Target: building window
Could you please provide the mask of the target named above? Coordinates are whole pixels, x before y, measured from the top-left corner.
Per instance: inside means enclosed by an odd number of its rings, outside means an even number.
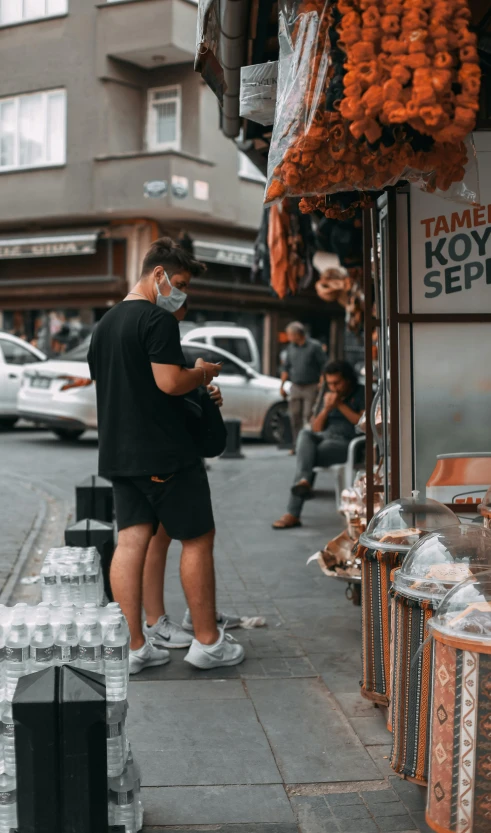
[[[148,105],[147,146],[149,150],[166,150],[170,149],[181,150],[181,86],[174,86],[149,90]]]
[[[243,153],[240,151],[238,155],[239,159],[239,177],[261,183],[266,183],[266,178],[251,160]]]
[[[50,91],[0,99],[0,171],[65,164],[66,132],[66,90],[52,90]]]
[[[62,15],[66,14],[68,9],[68,0],[0,0],[0,26],[10,25],[21,22]]]

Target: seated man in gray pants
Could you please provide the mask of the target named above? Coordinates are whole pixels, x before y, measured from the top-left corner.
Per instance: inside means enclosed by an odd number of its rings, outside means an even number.
[[[349,363],[342,361],[332,361],[325,368],[325,374],[328,390],[317,414],[311,421],[311,429],[305,428],[300,432],[297,443],[297,467],[286,514],[272,524],[274,529],[290,529],[301,525],[300,517],[304,500],[311,496],[313,473],[316,466],[326,467],[346,462],[349,444],[355,435],[355,426],[363,413],[365,405],[365,390],[363,385],[358,384],[354,369]]]

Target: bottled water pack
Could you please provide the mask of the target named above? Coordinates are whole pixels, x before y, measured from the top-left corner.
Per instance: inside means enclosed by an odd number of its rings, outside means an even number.
[[[66,547],[52,548],[48,551],[41,570],[41,582],[42,598],[43,602],[80,605],[86,602],[98,604],[102,604],[104,590],[100,556],[96,547]]]
[[[101,607],[94,601],[83,601],[80,593],[77,605],[74,601],[78,589],[96,586],[100,596],[99,580],[85,584],[79,578],[88,574],[80,571],[80,564],[89,564],[95,576],[95,567],[100,570],[98,559],[79,559],[71,562],[57,561],[56,582],[43,584],[43,602],[36,606],[20,603],[11,608],[0,606],[0,833],[8,833],[17,826],[15,736],[12,712],[12,703],[19,677],[45,669],[51,665],[69,665],[105,675],[107,708],[106,721],[108,776],[108,811],[110,824],[125,825],[125,833],[136,833],[142,828],[143,816],[140,794],[140,774],[132,755],[126,732],[127,696],[129,673],[129,629],[117,602]],[[68,564],[70,577],[75,576],[76,582],[58,581]],[[54,601],[47,601],[45,590],[56,586]],[[62,594],[70,587],[70,597]],[[53,572],[52,563],[48,565],[51,577]]]

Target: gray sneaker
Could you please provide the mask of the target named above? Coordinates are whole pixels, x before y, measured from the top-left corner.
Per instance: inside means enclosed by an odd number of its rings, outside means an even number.
[[[200,669],[207,669],[216,667],[231,666],[237,665],[243,661],[245,656],[244,648],[229,634],[222,628],[219,628],[219,640],[212,645],[205,645],[193,639],[190,649],[184,659],[184,661]]]
[[[171,649],[186,648],[190,646],[193,638],[178,625],[170,620],[168,616],[164,615],[159,618],[158,622],[154,625],[150,626],[145,622],[143,625],[143,631],[146,637],[152,639],[156,646]]]
[[[217,612],[216,617],[217,626],[220,628],[225,628],[226,630],[233,629],[240,627],[243,618],[234,614],[229,614],[222,612]],[[183,619],[182,626],[183,630],[194,633],[190,610],[187,608]]]
[[[170,653],[165,649],[156,647],[153,643],[147,639],[144,644],[139,650],[129,650],[129,674],[133,675],[141,672],[144,668],[158,666],[167,664],[170,660]]]

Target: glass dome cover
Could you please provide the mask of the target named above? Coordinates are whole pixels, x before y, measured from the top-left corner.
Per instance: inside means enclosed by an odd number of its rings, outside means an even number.
[[[491,646],[491,570],[481,571],[458,584],[446,594],[441,603],[436,614],[430,622],[431,627],[444,634],[455,637],[459,637],[466,640],[485,641]]]
[[[469,524],[457,524],[426,535],[413,546],[405,558],[401,567],[395,574],[394,587],[408,596],[439,601],[455,585],[482,571],[491,570],[491,530],[485,529],[481,526]]]
[[[412,497],[398,499],[383,507],[371,520],[366,530],[360,538],[360,542],[366,546],[380,550],[388,550],[407,551],[426,534],[435,530],[458,524],[459,522],[455,514],[441,503],[432,499],[420,497],[419,492],[415,491]]]

